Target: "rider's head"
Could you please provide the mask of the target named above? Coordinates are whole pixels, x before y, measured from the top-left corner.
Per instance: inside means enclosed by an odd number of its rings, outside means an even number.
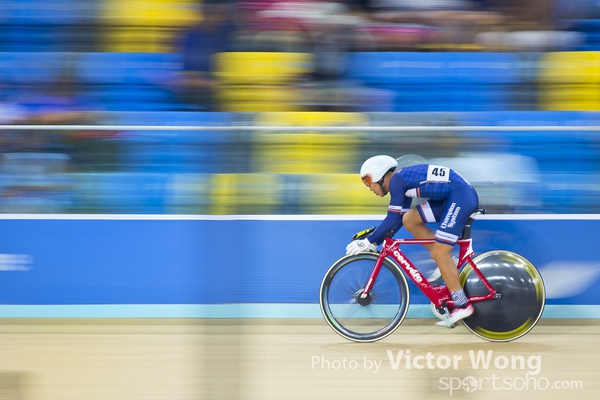
[[[397,168],[398,164],[395,158],[385,155],[379,155],[367,159],[362,165],[360,171],[361,178],[363,182],[370,189],[373,183],[377,183],[381,189],[383,195],[387,194],[387,192],[383,186],[383,181],[388,172],[393,172]]]

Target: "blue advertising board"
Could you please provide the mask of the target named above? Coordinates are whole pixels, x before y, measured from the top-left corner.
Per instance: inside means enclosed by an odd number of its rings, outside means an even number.
[[[344,254],[345,247],[353,233],[381,222],[378,216],[237,216],[45,215],[3,215],[0,236],[0,317],[99,317],[152,317],[229,317],[234,316],[319,317],[318,294],[321,280],[330,265]],[[497,249],[511,250],[522,254],[539,268],[545,281],[548,297],[546,317],[600,317],[600,294],[595,289],[600,278],[600,252],[594,243],[600,229],[600,215],[486,215],[475,221],[472,234],[476,253]],[[421,316],[429,301],[415,288],[411,287],[411,316]],[[423,271],[434,267],[424,248],[404,249]],[[402,230],[397,237],[406,235]]]

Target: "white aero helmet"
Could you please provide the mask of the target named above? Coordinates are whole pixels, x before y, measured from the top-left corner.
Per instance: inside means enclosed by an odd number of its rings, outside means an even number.
[[[396,169],[398,165],[397,161],[392,157],[385,155],[377,155],[366,160],[362,165],[360,171],[361,179],[366,186],[370,187],[373,182],[379,182],[389,170]]]

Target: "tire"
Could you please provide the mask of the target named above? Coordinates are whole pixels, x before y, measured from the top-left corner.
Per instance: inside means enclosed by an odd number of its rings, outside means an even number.
[[[539,320],[543,312],[546,299],[544,283],[541,276],[535,266],[521,255],[508,251],[490,251],[474,257],[473,261],[495,290],[500,294],[500,298],[473,303],[476,312],[470,317],[463,320],[465,326],[477,336],[490,341],[502,342],[514,340],[523,336],[533,329]],[[465,292],[468,297],[482,295],[489,293],[471,266],[467,264],[460,273],[460,280]]]
[[[332,329],[346,339],[358,342],[371,342],[383,339],[391,334],[397,329],[404,319],[408,310],[410,296],[408,283],[401,269],[391,260],[386,258],[369,295],[366,299],[360,299],[360,294],[365,286],[378,258],[379,253],[364,253],[343,257],[334,263],[330,268],[323,279],[320,289],[320,307],[325,319]]]

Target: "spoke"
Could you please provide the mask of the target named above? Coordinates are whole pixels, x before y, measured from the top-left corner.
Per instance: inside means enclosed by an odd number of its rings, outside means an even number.
[[[342,264],[327,285],[324,300],[324,311],[331,326],[344,337],[359,341],[370,341],[387,336],[397,327],[405,313],[406,307],[406,294],[405,282],[400,272],[390,268],[388,264],[383,265],[369,295],[363,300],[356,297],[364,288],[372,272],[376,261],[375,257],[350,260],[347,264]]]

